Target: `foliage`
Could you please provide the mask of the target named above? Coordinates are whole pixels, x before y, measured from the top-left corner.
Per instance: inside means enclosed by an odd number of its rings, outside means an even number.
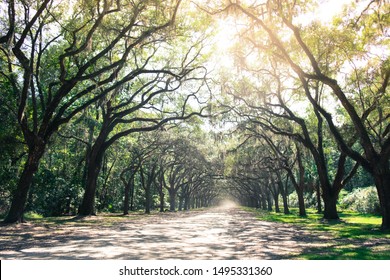
[[[338,215],[336,206],[364,213],[389,214],[386,209],[390,176],[389,162],[390,152],[389,70],[388,5],[385,1],[371,1],[369,5],[353,3],[331,21],[301,19],[319,8],[316,1],[289,1],[272,0],[257,4],[237,1],[161,1],[56,1],[48,0],[29,5],[29,1],[5,1],[0,14],[0,214],[10,208],[11,201],[20,201],[11,221],[24,210],[46,216],[76,214],[84,196],[91,190],[90,200],[98,212],[118,212],[125,208],[125,196],[134,211],[161,206],[174,210],[211,205],[222,196],[233,197],[242,204],[269,209],[282,201],[286,210],[290,206],[308,207],[326,204],[334,212],[324,216],[337,220]],[[237,29],[228,31],[238,39],[228,53],[217,49],[219,20],[230,27],[233,22]],[[204,111],[213,116],[207,121],[198,118]],[[376,184],[376,188],[356,188]]]
[[[313,192],[305,192],[304,195],[305,204],[307,208],[314,208],[316,205],[316,194]],[[289,206],[294,207],[299,207],[298,201],[298,197],[295,191],[288,196]]]
[[[340,202],[341,207],[355,211],[365,214],[375,214],[380,215],[380,206],[378,196],[375,187],[371,186],[369,187],[361,188],[357,188],[343,197]]]

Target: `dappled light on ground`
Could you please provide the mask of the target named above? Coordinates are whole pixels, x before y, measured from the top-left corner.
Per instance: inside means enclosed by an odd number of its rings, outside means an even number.
[[[290,258],[308,248],[326,246],[326,242],[330,237],[324,236],[318,237],[294,226],[257,220],[253,215],[229,204],[219,207],[202,211],[196,211],[158,214],[136,218],[124,217],[114,223],[106,224],[99,220],[95,223],[92,221],[68,222],[60,224],[39,225],[32,223],[26,225],[10,226],[0,228],[0,259],[141,259],[145,260],[156,259],[182,259],[186,260],[197,259],[275,259]]]

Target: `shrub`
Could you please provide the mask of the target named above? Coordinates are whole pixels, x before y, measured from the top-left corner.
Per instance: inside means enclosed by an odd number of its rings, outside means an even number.
[[[372,187],[358,188],[354,189],[353,191],[343,197],[340,201],[340,206],[345,209],[349,209],[361,213],[380,214],[380,206],[376,188],[371,186]]]
[[[40,214],[34,211],[28,211],[30,212],[26,212],[24,215],[25,218],[28,219],[32,220],[33,219],[40,219],[44,217]]]
[[[309,208],[312,207],[316,207],[317,203],[316,193],[312,192],[305,192],[304,195],[305,207]],[[290,207],[297,207],[299,206],[298,201],[298,196],[296,192],[292,192],[288,197],[288,202]],[[284,205],[283,204],[282,200],[280,205]]]

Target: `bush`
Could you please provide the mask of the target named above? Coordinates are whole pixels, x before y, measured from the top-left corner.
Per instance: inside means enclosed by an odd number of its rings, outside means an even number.
[[[366,214],[380,214],[380,205],[377,193],[376,188],[371,186],[372,187],[359,188],[355,189],[351,192],[343,197],[340,201],[340,205],[342,208],[351,210]]]
[[[44,217],[40,214],[34,211],[28,211],[30,212],[26,212],[24,215],[25,218],[31,220],[36,219],[40,219]]]
[[[305,207],[307,208],[314,207],[312,208],[316,207],[317,203],[316,193],[314,192],[305,192],[304,195]],[[296,192],[292,192],[288,197],[288,202],[290,207],[299,207],[298,200],[298,196]],[[280,205],[284,205],[283,204],[282,200]]]

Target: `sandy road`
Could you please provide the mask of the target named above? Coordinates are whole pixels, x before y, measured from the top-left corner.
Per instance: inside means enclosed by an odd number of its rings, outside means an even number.
[[[327,237],[312,235],[294,226],[267,222],[257,220],[253,215],[233,206],[209,209],[204,211],[170,213],[148,216],[136,219],[124,219],[108,226],[97,223],[66,223],[53,226],[32,224],[17,226],[0,227],[0,259],[141,259],[145,260],[156,259],[182,259],[186,260],[195,259],[201,260],[208,259],[279,259],[290,258],[308,247],[323,246]]]

